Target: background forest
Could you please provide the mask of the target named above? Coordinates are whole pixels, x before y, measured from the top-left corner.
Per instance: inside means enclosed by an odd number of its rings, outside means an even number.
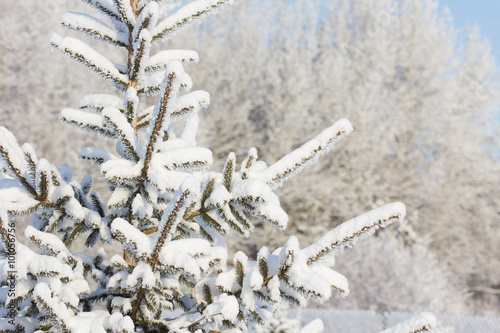
[[[428,0],[344,0],[303,2],[282,0],[261,1],[247,0],[225,9],[217,19],[185,32],[167,46],[197,50],[202,60],[198,65],[188,67],[195,83],[212,94],[212,102],[199,137],[200,144],[214,147],[215,160],[221,160],[237,147],[259,146],[262,159],[272,162],[301,143],[305,133],[314,133],[335,119],[348,117],[357,131],[322,163],[304,171],[309,175],[292,180],[290,185],[280,190],[284,208],[291,215],[287,233],[277,234],[261,223],[248,242],[247,253],[252,256],[261,245],[277,246],[293,233],[306,244],[341,222],[378,205],[397,200],[407,204],[407,221],[359,244],[339,259],[337,265],[350,281],[352,292],[346,301],[337,297],[324,306],[382,311],[431,311],[451,314],[500,315],[500,228],[500,177],[498,124],[499,74],[488,44],[476,30],[457,32],[448,13],[437,11],[437,2]],[[94,77],[58,54],[51,54],[48,39],[63,12],[69,8],[80,9],[80,2],[72,0],[36,1],[6,1],[0,21],[3,31],[0,37],[0,123],[16,134],[20,142],[31,141],[40,155],[57,162],[79,165],[81,174],[91,171],[90,165],[77,160],[77,152],[85,145],[96,145],[97,136],[85,135],[56,120],[61,107],[77,105],[81,94],[110,89],[104,83],[96,88]],[[236,151],[239,161],[247,151]],[[293,220],[309,221],[299,226]]]

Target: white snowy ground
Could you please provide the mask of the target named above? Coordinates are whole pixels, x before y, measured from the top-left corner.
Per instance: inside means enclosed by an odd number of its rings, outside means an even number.
[[[382,315],[371,311],[342,310],[330,309],[305,309],[300,312],[301,323],[304,325],[316,318],[320,318],[324,324],[324,333],[347,333],[351,332],[362,333],[373,333],[381,331],[386,328],[411,318],[413,314],[396,312]],[[438,325],[436,332],[443,333],[453,332],[458,333],[500,333],[500,317],[478,317],[437,315]],[[296,315],[296,311],[290,315],[292,316]]]

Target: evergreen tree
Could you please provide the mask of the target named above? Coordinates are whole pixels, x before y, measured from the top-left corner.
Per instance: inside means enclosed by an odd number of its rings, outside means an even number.
[[[405,217],[405,206],[400,203],[392,203],[355,217],[325,234],[312,244],[301,249],[295,236],[271,253],[266,247],[260,250],[255,261],[237,251],[231,265],[227,265],[228,254],[224,239],[231,231],[246,238],[253,229],[252,217],[283,230],[289,221],[274,191],[352,131],[350,121],[341,119],[314,138],[269,166],[258,158],[256,149],[252,147],[238,168],[234,153],[229,154],[221,172],[208,171],[213,162],[211,150],[196,145],[196,134],[199,123],[198,112],[208,106],[210,97],[205,91],[190,91],[192,84],[183,64],[198,61],[197,52],[185,50],[164,50],[152,55],[152,45],[167,41],[183,29],[226,4],[231,0],[197,0],[177,9],[177,1],[130,0],[82,0],[102,14],[97,17],[69,11],[61,19],[65,27],[125,50],[126,64],[114,63],[79,39],[54,34],[51,38],[52,46],[100,75],[121,92],[121,97],[103,93],[83,95],[78,109],[63,109],[60,116],[64,122],[117,141],[114,153],[99,147],[83,148],[78,157],[98,164],[108,190],[107,201],[92,190],[93,178],[87,175],[80,181],[73,180],[68,165],[57,166],[38,156],[30,144],[19,145],[13,134],[4,127],[0,127],[0,149],[3,178],[0,184],[0,235],[3,258],[0,264],[0,311],[3,317],[0,327],[5,332],[244,332],[269,321],[284,301],[305,307],[310,300],[326,301],[334,290],[345,296],[350,292],[345,277],[332,269],[335,254],[378,229]],[[41,254],[16,241],[10,216],[32,214],[25,235],[42,250]],[[424,315],[402,326],[407,332],[428,330],[436,319],[431,315]],[[120,243],[124,253],[107,259],[105,250],[98,243]],[[75,250],[74,241],[84,237],[86,247],[96,250],[90,255]],[[315,319],[300,332],[322,332],[322,323]],[[147,106],[146,96],[158,96],[155,105]],[[105,16],[111,24],[100,21]]]

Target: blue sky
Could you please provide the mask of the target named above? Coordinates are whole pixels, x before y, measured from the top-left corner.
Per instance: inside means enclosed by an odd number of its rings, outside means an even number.
[[[458,28],[463,28],[477,24],[481,29],[482,35],[486,36],[491,42],[493,54],[496,56],[497,64],[500,65],[500,0],[439,0],[440,6],[447,6],[454,17],[455,26]]]
[[[474,25],[478,25],[481,30],[481,34],[489,39],[492,47],[492,53],[495,54],[497,66],[500,66],[500,0],[438,0],[441,6],[447,6],[454,18],[455,27],[459,29]],[[500,159],[500,147],[496,152],[495,156]],[[500,123],[500,109],[497,112],[497,118]]]

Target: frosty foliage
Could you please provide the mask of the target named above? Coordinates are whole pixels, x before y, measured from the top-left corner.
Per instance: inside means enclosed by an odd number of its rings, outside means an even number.
[[[462,304],[462,310],[453,301],[448,308],[454,313],[492,314],[500,309],[498,291],[499,284],[500,230],[497,226],[500,203],[498,102],[500,77],[489,43],[476,29],[460,30],[454,27],[453,18],[433,0],[345,0],[294,2],[286,0],[242,2],[222,14],[222,19],[190,34],[186,40],[199,50],[203,60],[193,71],[193,77],[211,92],[218,92],[206,121],[213,124],[201,130],[200,141],[216,142],[213,151],[216,157],[225,156],[230,150],[243,157],[247,150],[233,148],[236,141],[262,147],[258,154],[268,161],[277,160],[282,152],[298,147],[302,141],[302,133],[320,128],[322,124],[340,116],[350,118],[357,131],[344,143],[338,159],[329,159],[306,170],[309,176],[293,178],[281,191],[282,204],[290,216],[289,231],[303,242],[311,241],[351,216],[351,211],[365,211],[396,198],[405,202],[411,213],[404,229],[392,229],[410,248],[423,238],[430,239],[425,245],[436,254],[440,266],[450,270],[448,288],[473,293],[473,297]],[[267,225],[256,224],[255,237],[264,244],[281,244],[287,236],[274,234]],[[440,285],[441,268],[425,276],[435,278],[434,286]],[[409,291],[407,296],[429,287],[426,282]],[[355,259],[370,265],[370,259],[362,257]],[[358,304],[361,308],[370,308],[373,302]],[[249,249],[257,251],[252,242],[248,242]],[[379,282],[366,279],[365,285]],[[307,219],[307,224],[293,223]]]
[[[121,97],[107,94],[89,94],[82,98],[79,109],[63,109],[60,116],[63,121],[116,142],[115,151],[98,147],[83,148],[79,156],[98,165],[109,194],[104,196],[92,191],[93,179],[87,175],[80,181],[74,180],[67,164],[57,166],[38,156],[29,144],[19,145],[13,133],[0,126],[0,156],[2,175],[0,182],[0,236],[3,258],[0,264],[0,311],[5,318],[12,306],[16,309],[14,319],[0,321],[2,331],[97,332],[244,332],[270,321],[283,301],[306,307],[311,300],[325,302],[335,290],[345,297],[349,292],[346,277],[333,270],[335,253],[383,227],[405,217],[405,206],[398,202],[382,206],[349,220],[303,248],[293,235],[283,246],[271,252],[263,246],[254,261],[242,252],[236,253],[229,265],[225,236],[232,232],[247,237],[259,220],[284,230],[290,222],[274,190],[330,149],[334,144],[352,131],[351,122],[341,119],[301,146],[270,165],[259,160],[254,147],[240,164],[233,152],[229,154],[220,172],[210,171],[214,159],[209,149],[197,146],[198,112],[207,107],[210,100],[207,92],[191,90],[193,83],[182,62],[195,62],[199,58],[194,52],[181,50],[150,57],[152,43],[163,42],[206,15],[214,12],[231,0],[195,0],[174,11],[173,1],[85,0],[102,15],[97,17],[71,12],[62,17],[63,26],[119,48],[127,55],[125,63],[116,63],[77,38],[52,35],[49,42],[56,49],[100,75],[114,86]],[[12,238],[10,216],[32,215],[24,235],[43,251],[39,254]],[[315,319],[300,330],[304,333],[322,332],[324,324]],[[123,252],[108,259],[102,244],[121,245]],[[17,252],[17,274],[10,272],[7,257],[12,248]],[[77,239],[84,239],[91,255],[79,252],[72,246]],[[147,105],[146,95],[158,97],[155,105]],[[12,280],[17,292],[10,292]],[[422,321],[430,327],[431,318]]]
[[[499,215],[498,166],[484,150],[498,146],[498,136],[483,124],[495,125],[486,112],[498,90],[498,77],[488,44],[477,31],[454,29],[451,16],[432,1],[422,0],[402,2],[401,11],[393,0],[378,1],[376,6],[371,0],[328,1],[328,14],[319,12],[315,2],[291,3],[281,10],[284,0],[272,0],[259,7],[246,0],[224,10],[214,20],[182,33],[182,44],[175,38],[169,41],[172,48],[192,48],[199,51],[202,61],[188,69],[197,86],[205,88],[214,96],[210,110],[200,113],[202,124],[197,139],[200,144],[212,148],[217,169],[232,150],[240,160],[246,156],[248,146],[257,146],[262,160],[274,161],[303,142],[302,133],[318,132],[326,121],[348,116],[357,130],[343,146],[334,162],[327,155],[321,163],[306,169],[307,177],[296,177],[279,190],[282,205],[291,219],[286,232],[275,234],[269,225],[257,222],[251,239],[227,239],[229,251],[244,244],[250,253],[256,254],[260,246],[278,247],[293,233],[306,245],[356,212],[365,211],[396,198],[404,201],[411,213],[403,230],[393,228],[409,244],[432,232],[431,242],[424,244],[437,254],[440,268],[447,264],[453,284],[473,297],[464,302],[452,302],[445,312],[490,315],[498,314],[498,266],[496,262],[500,234],[494,223]],[[80,94],[97,91],[115,94],[114,88],[103,80],[95,80],[95,72],[82,70],[69,59],[55,60],[47,40],[67,8],[77,12],[87,8],[85,3],[72,0],[38,1],[5,1],[0,21],[3,30],[0,93],[0,121],[22,142],[30,141],[38,154],[55,164],[68,163],[74,175],[90,173],[95,179],[100,171],[89,163],[78,161],[76,152],[87,146],[105,147],[112,152],[113,140],[81,131],[56,120],[59,110],[68,106],[86,108],[94,108]],[[159,66],[166,66],[173,52],[184,52],[182,63],[197,62],[198,53],[186,50],[163,50],[150,57],[150,69],[154,57]],[[412,72],[412,82],[422,94],[401,87],[405,75],[385,75],[389,73],[405,73]],[[110,55],[112,42],[90,44],[102,54]],[[435,276],[433,285],[440,285],[441,269],[429,271],[421,283]],[[388,133],[387,122],[377,120],[377,115],[397,125],[399,137]],[[108,104],[121,108],[124,96],[100,95],[116,99]],[[315,26],[316,16],[343,18],[323,21],[323,27]],[[162,1],[159,5],[171,12],[176,1]],[[415,310],[419,307],[396,302],[392,306]],[[415,280],[409,296],[423,289]],[[356,306],[371,309],[373,302],[356,302]],[[16,225],[22,230],[29,221],[20,217]],[[93,190],[101,193],[103,182],[95,182]],[[114,53],[113,62],[122,62],[121,55]],[[408,54],[426,54],[408,61]],[[53,133],[70,140],[52,140]],[[109,25],[104,16],[97,16],[100,21]],[[401,139],[401,132],[413,139]],[[150,116],[152,107],[142,111]],[[316,186],[327,181],[331,186]],[[19,240],[27,242],[20,231]],[[266,71],[254,70],[265,65]],[[282,36],[282,31],[296,31]],[[373,297],[377,296],[372,280]],[[419,103],[410,103],[417,96]],[[329,43],[334,37],[339,43]],[[294,223],[308,219],[309,223]],[[472,247],[478,251],[465,251]]]

